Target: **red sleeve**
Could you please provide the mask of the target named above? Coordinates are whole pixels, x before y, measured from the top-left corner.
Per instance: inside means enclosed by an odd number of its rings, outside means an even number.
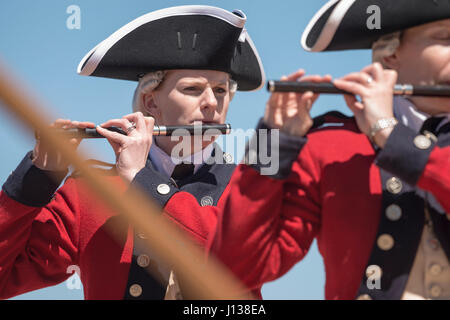
[[[223,210],[219,213],[216,233],[210,240],[208,246],[213,253],[232,270],[235,275],[242,280],[249,289],[259,288],[264,283],[280,277],[305,256],[312,242],[318,231],[320,222],[320,198],[318,184],[320,180],[317,162],[313,161],[306,146],[294,164],[288,179],[275,179],[261,175],[252,167],[243,164],[239,166],[232,177],[230,193],[225,202]]]
[[[55,195],[52,201],[44,207],[32,207],[21,203],[9,197],[4,191],[0,191],[0,298],[4,299],[30,291],[60,283],[71,275],[66,273],[68,265],[77,264],[78,218],[78,203],[73,183],[66,183]]]
[[[442,148],[436,146],[431,153],[427,163],[417,185],[422,189],[426,190],[432,193],[436,198],[445,210],[448,216],[450,217],[450,152],[450,146]]]

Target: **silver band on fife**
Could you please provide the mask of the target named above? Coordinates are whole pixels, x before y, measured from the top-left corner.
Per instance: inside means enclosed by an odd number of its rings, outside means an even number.
[[[382,118],[384,119],[380,119],[372,126],[370,134],[370,138],[373,140],[376,133],[384,129],[394,127],[398,123],[397,119],[393,118]]]
[[[126,129],[126,133],[128,134],[135,129],[136,129],[136,125],[133,121],[130,126]]]

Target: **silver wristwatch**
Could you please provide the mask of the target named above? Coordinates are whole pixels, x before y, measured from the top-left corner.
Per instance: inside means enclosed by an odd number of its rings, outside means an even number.
[[[373,140],[374,137],[377,132],[387,128],[391,128],[395,126],[398,122],[397,119],[393,118],[382,118],[384,119],[380,119],[372,126],[370,134],[370,138]]]

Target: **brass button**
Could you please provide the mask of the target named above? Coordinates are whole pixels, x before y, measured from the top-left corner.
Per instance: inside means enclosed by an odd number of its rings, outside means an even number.
[[[419,135],[415,137],[413,142],[416,147],[423,150],[427,149],[430,147],[432,143],[430,139],[423,135]]]
[[[388,234],[383,234],[378,237],[377,242],[378,247],[383,250],[386,251],[390,250],[394,245],[394,240],[392,236]]]
[[[203,198],[202,196],[201,202],[201,206],[212,206],[214,203],[213,198],[210,196],[204,196]]]
[[[228,153],[224,153],[223,156],[223,160],[224,158],[225,163],[229,164],[233,163],[233,159],[232,155]]]
[[[431,275],[436,276],[440,274],[442,270],[442,267],[438,264],[434,264],[430,266],[429,271]]]
[[[385,212],[388,219],[392,221],[396,221],[400,219],[402,215],[402,211],[401,207],[395,204],[391,204],[386,208],[386,212]]]
[[[148,255],[142,254],[138,256],[137,260],[137,264],[141,267],[145,268],[145,267],[149,266],[150,262],[150,259]]]
[[[430,289],[430,295],[434,298],[436,298],[440,296],[442,292],[442,291],[441,287],[437,285],[433,285]]]
[[[367,278],[372,277],[372,281],[373,280],[381,279],[382,274],[382,270],[380,266],[376,265],[371,265],[366,268],[366,276]]]
[[[157,187],[157,192],[162,195],[165,195],[169,193],[170,191],[170,187],[166,184],[159,184]]]
[[[386,181],[386,187],[389,192],[393,194],[397,194],[401,192],[403,185],[402,187],[402,183],[398,178],[394,177],[392,177]]]
[[[373,299],[369,296],[371,295],[365,294],[363,294],[359,296],[358,295],[357,300],[371,300]]]
[[[130,286],[129,291],[130,295],[134,297],[139,297],[142,293],[142,287],[138,284],[134,284]]]

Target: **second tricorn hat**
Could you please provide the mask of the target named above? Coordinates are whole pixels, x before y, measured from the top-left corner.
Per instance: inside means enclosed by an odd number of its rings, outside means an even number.
[[[261,88],[265,81],[264,70],[258,53],[250,37],[244,27],[246,16],[240,11],[231,12],[217,7],[197,5],[167,8],[149,13],[140,17],[125,25],[100,43],[84,56],[78,67],[78,74],[85,75],[136,81],[147,73],[160,70],[185,69],[215,70],[229,73],[238,85],[238,90],[245,91],[255,90]]]
[[[305,50],[315,52],[354,49],[369,49],[374,42],[384,35],[434,21],[450,18],[450,0],[331,0],[322,7],[311,20],[302,35],[301,44]],[[371,19],[371,15],[379,15],[379,28],[374,28],[368,24],[368,19]]]

